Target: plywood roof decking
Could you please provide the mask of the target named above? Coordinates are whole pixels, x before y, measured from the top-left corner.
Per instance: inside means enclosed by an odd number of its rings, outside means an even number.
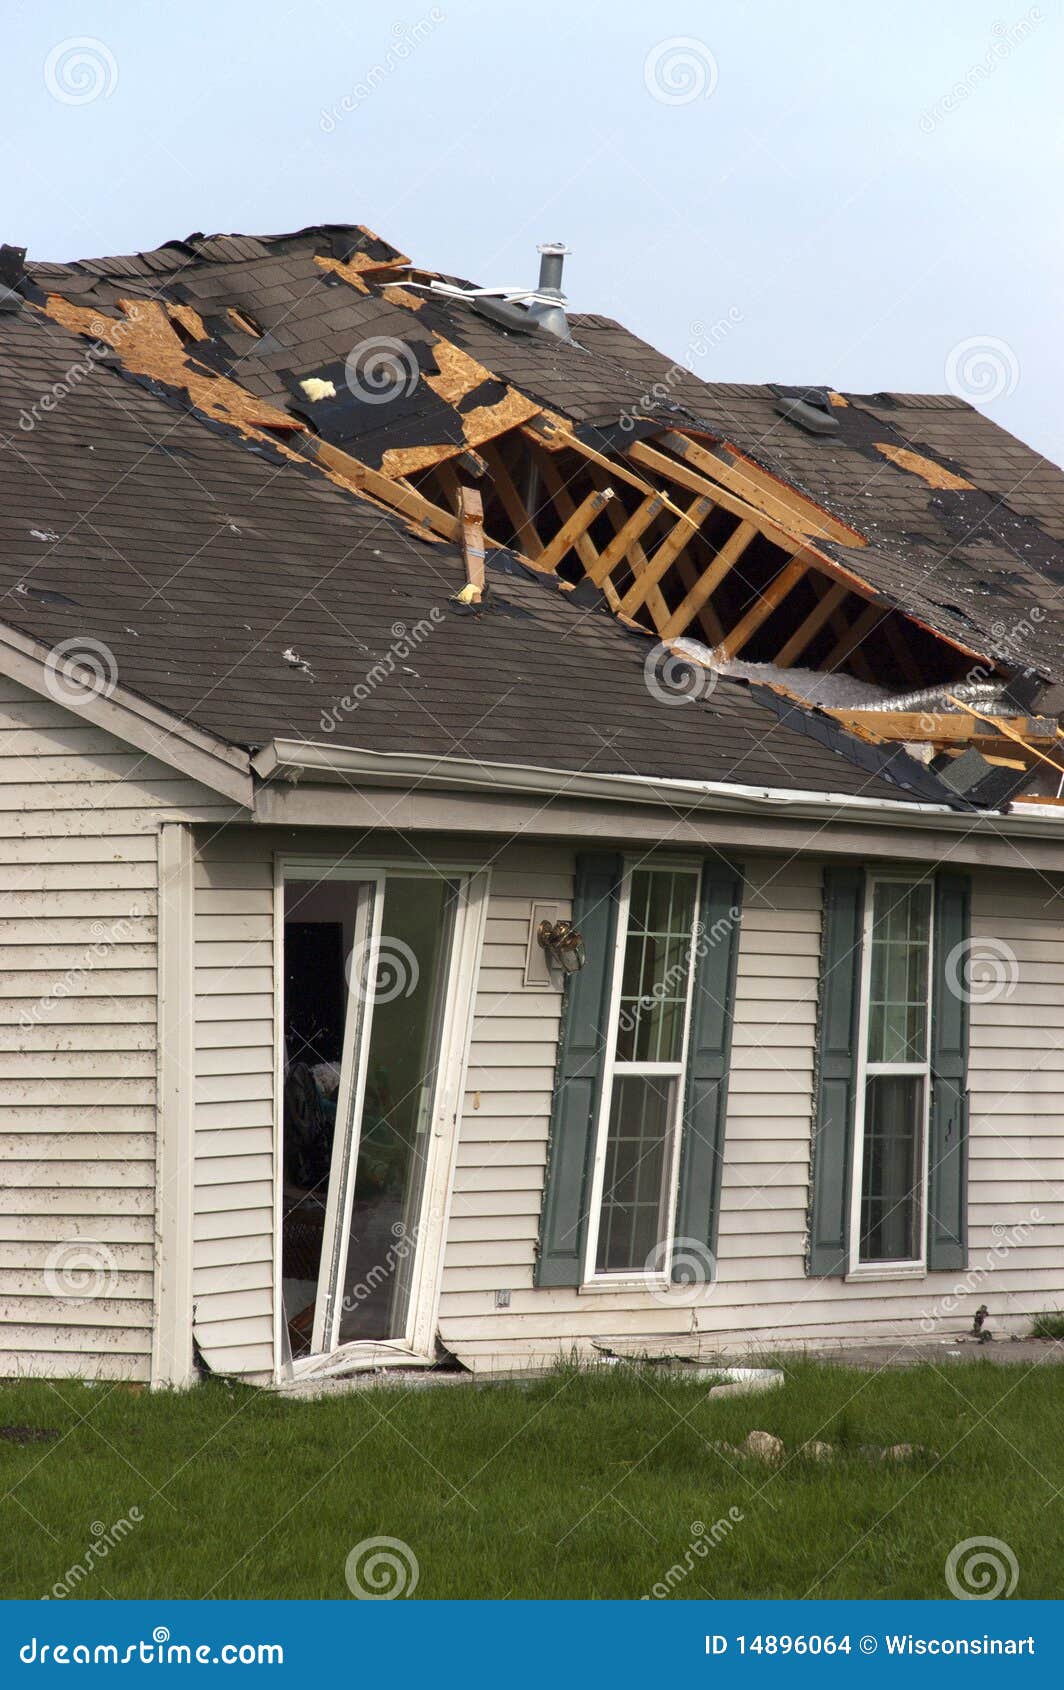
[[[341,486],[395,507],[429,535],[458,539],[459,477],[484,478],[485,510],[534,560],[595,581],[621,620],[632,613],[667,639],[687,631],[755,659],[846,666],[869,679],[884,662],[896,683],[958,679],[967,665],[1064,676],[1064,643],[1053,608],[1064,574],[1064,476],[957,400],[916,395],[829,395],[839,434],[813,439],[777,415],[774,388],[705,383],[602,316],[573,316],[576,344],[490,322],[468,303],[395,284],[407,260],[370,230],[325,225],[279,237],[199,236],[131,257],[29,267],[50,315],[78,328],[94,317],[130,372],[183,392],[201,411],[296,464],[299,427],[305,430],[303,452]],[[387,403],[351,375],[351,361],[369,348],[398,359],[398,382]],[[545,491],[536,510],[524,503],[533,464]],[[140,340],[122,339],[131,311],[139,318]],[[560,476],[550,460],[559,451],[567,464]]]
[[[839,436],[813,439],[776,414],[774,389],[759,385],[707,383],[600,315],[573,315],[575,347],[538,330],[517,334],[483,318],[469,305],[376,282],[372,266],[401,264],[402,254],[368,230],[329,226],[278,238],[198,237],[151,253],[69,266],[30,267],[44,286],[67,285],[103,304],[133,276],[200,311],[249,392],[279,405],[291,405],[294,378],[341,367],[354,346],[381,338],[407,344],[428,372],[413,405],[373,409],[356,454],[379,466],[390,451],[389,469],[403,474],[465,440],[452,408],[448,439],[432,438],[433,377],[442,377],[434,347],[456,349],[494,378],[497,421],[517,412],[518,402],[549,407],[614,456],[626,443],[618,419],[703,432],[738,449],[753,464],[868,540],[860,561],[871,591],[975,656],[1064,678],[1064,636],[1046,622],[1064,576],[1059,542],[1064,532],[1064,475],[951,396],[835,395]],[[220,319],[223,305],[244,312],[268,332],[258,342]],[[853,562],[838,536],[821,542],[837,563]]]
[[[898,750],[884,753],[801,711],[784,720],[773,696],[724,680],[696,703],[659,702],[648,689],[643,671],[650,641],[625,632],[608,613],[569,599],[554,583],[504,571],[488,557],[488,601],[480,613],[450,607],[467,578],[461,552],[447,543],[425,546],[397,519],[334,487],[314,471],[219,424],[207,428],[168,393],[106,366],[76,384],[36,428],[19,430],[19,415],[78,361],[82,344],[56,323],[27,310],[0,320],[0,620],[49,647],[70,639],[103,641],[114,654],[121,685],[236,744],[255,746],[282,735],[360,747],[587,770],[949,801],[939,782]],[[284,660],[294,650],[309,668]]]

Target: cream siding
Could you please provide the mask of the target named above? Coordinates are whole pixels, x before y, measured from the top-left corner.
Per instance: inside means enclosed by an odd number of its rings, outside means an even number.
[[[473,1365],[507,1366],[599,1340],[699,1339],[703,1347],[764,1348],[814,1341],[893,1339],[963,1331],[982,1300],[989,1303],[996,1328],[1023,1331],[1032,1312],[1064,1305],[1064,1135],[1059,1127],[1064,1078],[1064,883],[1040,876],[977,871],[973,877],[974,956],[1002,960],[1007,994],[972,1003],[969,1273],[932,1275],[920,1280],[852,1283],[807,1278],[804,1267],[820,932],[820,863],[806,859],[749,859],[740,939],[716,1283],[696,1298],[533,1289],[534,1255],[547,1141],[558,998],[522,986],[529,901],[565,893],[556,853],[491,912],[497,937],[487,986],[482,978],[440,1315],[442,1339]],[[503,1064],[498,1055],[502,1027],[521,1030],[521,1052]],[[509,1309],[496,1309],[495,1291],[510,1291]]]
[[[162,818],[225,818],[233,809],[216,795],[17,683],[0,677],[0,1218],[0,1376],[43,1375],[147,1380],[151,1374],[155,1237],[158,826]]]

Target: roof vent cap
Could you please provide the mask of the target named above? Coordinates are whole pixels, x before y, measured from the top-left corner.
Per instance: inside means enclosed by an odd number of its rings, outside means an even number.
[[[566,297],[561,288],[564,260],[571,250],[562,241],[539,244],[540,263],[539,278],[535,297],[528,307],[528,313],[543,329],[566,341],[572,340],[565,310]]]
[[[779,395],[775,407],[777,413],[804,431],[817,436],[833,435],[839,433],[839,425],[827,388],[793,388],[776,385],[773,390]]]

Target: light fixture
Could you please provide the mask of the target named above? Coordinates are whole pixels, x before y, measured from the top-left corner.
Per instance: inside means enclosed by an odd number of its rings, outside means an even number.
[[[587,959],[583,937],[570,920],[559,920],[552,923],[544,919],[539,925],[537,932],[538,942],[546,953],[549,960],[569,975],[583,969]]]

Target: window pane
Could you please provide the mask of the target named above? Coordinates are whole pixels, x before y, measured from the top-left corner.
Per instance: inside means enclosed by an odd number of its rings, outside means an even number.
[[[866,1083],[863,1169],[860,1226],[860,1261],[916,1260],[921,1254],[918,1237],[920,1164],[919,1159],[922,1139],[925,1080],[922,1076],[880,1074],[870,1077]]]
[[[596,1266],[597,1273],[647,1270],[667,1231],[666,1212],[670,1129],[676,1081],[659,1077],[616,1074],[608,1129]]]
[[[906,1063],[924,1062],[927,1050],[927,994],[930,936],[931,889],[928,884],[912,885],[882,882],[875,885],[873,897],[868,1026],[868,1060],[875,1062]]]
[[[680,1061],[690,972],[691,932],[696,892],[696,875],[679,871],[637,870],[632,873],[628,926],[622,972],[622,996],[616,1048],[617,1060],[664,1062]]]

